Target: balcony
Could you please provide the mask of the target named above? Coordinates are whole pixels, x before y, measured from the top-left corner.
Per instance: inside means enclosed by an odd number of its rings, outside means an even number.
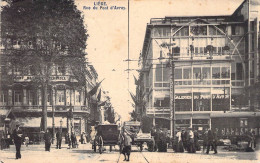
[[[169,117],[170,113],[170,108],[168,107],[151,107],[147,108],[146,114],[150,115],[154,115],[160,117]]]
[[[14,111],[19,112],[41,112],[43,107],[42,105],[25,105],[21,106],[3,106],[3,108],[11,109],[11,107]],[[55,112],[68,112],[71,107],[73,111],[76,112],[83,112],[90,113],[90,111],[89,107],[85,106],[56,106],[54,107]],[[52,112],[52,109],[53,107],[50,105],[47,106],[47,111],[50,112]]]

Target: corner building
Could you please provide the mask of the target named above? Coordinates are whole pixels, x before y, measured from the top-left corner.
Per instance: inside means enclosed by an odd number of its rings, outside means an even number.
[[[234,12],[232,15],[200,16],[185,16],[158,18],[152,18],[147,25],[141,56],[142,62],[142,68],[140,74],[141,85],[137,89],[142,89],[145,93],[146,109],[145,114],[151,117],[154,117],[156,125],[170,129],[170,114],[173,96],[175,93],[175,120],[174,122],[176,127],[191,127],[200,131],[206,128],[217,128],[222,135],[241,135],[250,129],[254,129],[258,136],[260,135],[259,88],[259,21],[257,7],[248,4],[248,1],[244,1]],[[174,93],[171,85],[172,79],[172,74],[174,74]],[[172,72],[171,57],[173,58],[174,64],[174,72]]]

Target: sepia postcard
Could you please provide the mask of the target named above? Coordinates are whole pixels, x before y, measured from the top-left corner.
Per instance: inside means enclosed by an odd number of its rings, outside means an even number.
[[[254,0],[1,0],[0,69],[0,163],[19,162],[69,163],[86,162],[126,162],[149,163],[238,162],[259,162],[260,154],[260,0]]]

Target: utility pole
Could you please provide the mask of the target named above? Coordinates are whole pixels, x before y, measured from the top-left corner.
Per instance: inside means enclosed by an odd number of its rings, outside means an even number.
[[[175,128],[175,81],[174,74],[175,70],[174,55],[174,51],[172,50],[172,46],[176,44],[174,42],[173,45],[171,41],[172,37],[172,33],[170,39],[170,44],[168,46],[170,55],[171,65],[171,74],[172,78],[170,79],[172,79],[170,83],[170,136],[172,137],[174,136]]]
[[[170,94],[172,91],[172,97],[170,101],[171,101],[170,104],[170,129],[171,133],[170,133],[173,138],[173,136],[175,132],[175,76],[174,78],[175,65],[173,57],[173,53],[172,55],[171,60],[171,66],[172,70],[171,68],[172,74],[172,80],[170,86]]]

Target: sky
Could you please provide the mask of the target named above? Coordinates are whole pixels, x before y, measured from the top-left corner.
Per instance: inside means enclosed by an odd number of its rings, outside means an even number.
[[[74,0],[77,6],[84,16],[84,20],[87,27],[88,33],[90,36],[87,41],[87,47],[88,59],[95,68],[99,76],[99,80],[105,79],[102,83],[102,88],[106,91],[108,91],[111,98],[111,102],[116,112],[121,115],[121,116],[124,121],[129,120],[130,116],[129,113],[134,109],[131,105],[132,101],[128,91],[135,93],[135,88],[133,75],[138,76],[137,71],[129,71],[129,91],[128,88],[128,73],[124,70],[128,69],[128,63],[124,61],[128,58],[128,4],[127,0],[104,0],[100,1],[86,0]],[[138,59],[142,48],[145,34],[146,26],[149,22],[151,18],[161,18],[167,16],[220,15],[231,15],[237,7],[244,1],[242,0],[130,0],[129,15],[129,59]],[[105,2],[109,8],[108,10],[94,10],[93,7],[96,2]],[[138,68],[138,62],[130,62],[130,69],[134,69]],[[118,10],[110,9],[111,6],[125,7],[125,10]],[[92,7],[89,11],[87,7]]]

